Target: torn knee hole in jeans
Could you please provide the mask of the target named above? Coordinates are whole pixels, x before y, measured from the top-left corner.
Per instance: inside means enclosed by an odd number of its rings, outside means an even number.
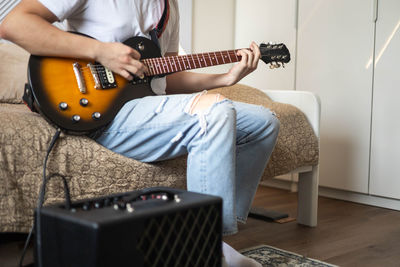
[[[208,99],[204,100],[203,96],[207,94],[207,90],[204,90],[204,91],[194,96],[191,100],[187,105],[185,109],[186,112],[191,115],[202,113],[205,110],[209,108],[214,104],[219,102],[226,98],[221,96],[219,93],[215,94],[208,95],[209,97]],[[211,98],[213,97],[215,96],[214,102]],[[204,101],[208,103],[200,103]],[[199,106],[200,104],[200,108],[196,108]]]
[[[212,94],[208,95],[207,99],[204,99],[204,97],[202,97],[208,93],[205,89],[204,91],[194,96],[189,102],[185,108],[185,112],[186,112],[190,115],[197,115],[199,119],[201,130],[200,134],[203,134],[207,132],[207,123],[205,115],[206,116],[207,112],[210,108],[212,106],[216,103],[221,102],[221,101],[226,98],[222,96],[218,93],[219,94]]]

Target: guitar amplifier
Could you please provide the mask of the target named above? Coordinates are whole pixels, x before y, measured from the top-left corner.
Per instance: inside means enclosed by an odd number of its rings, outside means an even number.
[[[178,267],[187,266],[194,267],[221,266],[222,247],[222,199],[217,197],[175,189],[158,187],[74,202],[69,210],[63,205],[45,206],[39,210],[41,233],[40,243],[35,238],[35,265],[41,267],[67,267],[77,266],[81,267],[136,266],[174,266]],[[41,263],[38,263],[38,253],[41,253]]]

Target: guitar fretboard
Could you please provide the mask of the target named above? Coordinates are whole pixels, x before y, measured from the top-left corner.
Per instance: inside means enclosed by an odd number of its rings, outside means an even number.
[[[148,72],[144,73],[148,76],[152,76],[165,74],[182,71],[212,66],[224,64],[232,63],[240,61],[241,57],[237,55],[237,50],[228,50],[224,51],[220,51],[216,52],[195,54],[178,56],[174,56],[154,58],[148,58],[141,61],[148,67]]]

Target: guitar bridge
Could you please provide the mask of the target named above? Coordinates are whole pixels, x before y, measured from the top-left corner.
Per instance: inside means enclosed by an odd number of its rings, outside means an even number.
[[[98,74],[97,73],[96,68],[93,64],[89,63],[87,65],[89,68],[91,72],[95,85],[95,89],[100,89],[101,87],[101,86]]]

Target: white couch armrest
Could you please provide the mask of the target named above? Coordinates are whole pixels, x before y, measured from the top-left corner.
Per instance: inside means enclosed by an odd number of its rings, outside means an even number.
[[[320,132],[319,133],[320,125],[320,121],[321,107],[320,98],[315,94],[311,92],[303,91],[279,90],[264,90],[265,93],[274,101],[293,105],[300,109],[303,112],[310,123],[317,137],[319,138]]]
[[[319,165],[314,166],[304,166],[292,172],[299,172],[298,191],[298,209],[297,220],[299,224],[307,225],[313,227],[317,226],[318,198],[319,170]],[[293,105],[303,112],[311,125],[318,139],[320,135],[320,123],[321,105],[319,97],[315,94],[311,92],[303,91],[275,90],[266,90],[265,93],[274,101]]]

